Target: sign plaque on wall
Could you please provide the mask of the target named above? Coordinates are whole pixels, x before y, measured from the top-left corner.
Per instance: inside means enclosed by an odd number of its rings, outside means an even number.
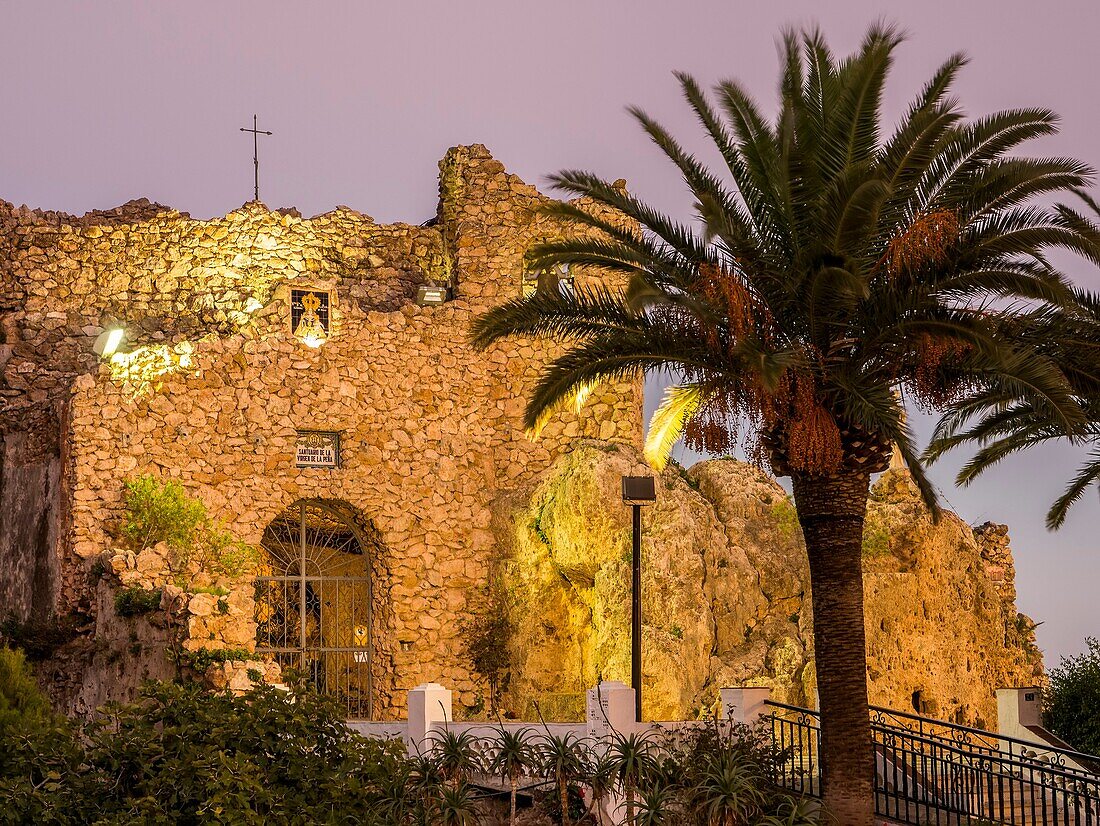
[[[297,431],[295,458],[296,467],[307,467],[336,468],[340,466],[340,436],[339,432],[315,431]]]

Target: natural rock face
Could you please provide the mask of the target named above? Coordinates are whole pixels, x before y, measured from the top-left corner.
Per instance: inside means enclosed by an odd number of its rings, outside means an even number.
[[[672,467],[660,477],[657,504],[645,509],[643,555],[645,712],[650,719],[679,719],[711,704],[722,685],[770,685],[777,700],[812,705],[815,691],[807,566],[794,508],[783,489],[759,470],[731,459],[702,462],[686,472]],[[599,678],[629,680],[629,515],[620,498],[620,477],[646,472],[639,456],[629,447],[586,444],[556,462],[529,494],[499,502],[493,527],[506,553],[497,574],[513,626],[511,679],[505,706],[523,718],[533,713],[532,703],[564,713],[579,713],[581,692]],[[875,487],[864,548],[871,702],[908,710],[917,691],[926,711],[974,724],[995,721],[995,687],[1030,682],[1042,662],[1010,595],[997,592],[982,541],[953,513],[934,524],[903,472],[887,473]],[[978,537],[997,532],[984,525]]]

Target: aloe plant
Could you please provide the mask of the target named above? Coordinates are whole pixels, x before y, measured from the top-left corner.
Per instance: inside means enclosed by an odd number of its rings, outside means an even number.
[[[494,743],[496,751],[489,765],[490,771],[508,782],[510,791],[509,820],[510,826],[515,825],[518,782],[521,777],[537,765],[537,752],[531,741],[532,731],[526,728],[513,731],[509,731],[501,725]]]
[[[585,762],[582,756],[583,745],[579,738],[569,732],[559,736],[547,731],[546,735],[542,737],[539,746],[539,761],[541,769],[554,780],[560,800],[563,826],[570,826],[571,822],[568,791],[571,784],[585,777]]]
[[[616,732],[612,738],[608,752],[616,779],[622,786],[626,803],[626,816],[628,824],[634,824],[635,802],[635,792],[651,772],[654,764],[652,743],[647,735],[635,733],[625,735]]]
[[[470,774],[481,770],[478,745],[479,739],[470,732],[457,733],[448,729],[432,743],[431,755],[436,762],[444,780],[453,789],[465,782]]]

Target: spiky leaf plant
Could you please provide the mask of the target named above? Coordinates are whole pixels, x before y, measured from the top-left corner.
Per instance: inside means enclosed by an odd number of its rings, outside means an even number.
[[[569,793],[570,786],[585,776],[585,764],[583,743],[571,731],[558,736],[548,731],[541,737],[537,746],[540,770],[554,782],[562,815],[562,823],[566,826],[571,825]]]
[[[818,31],[788,32],[783,39],[778,113],[770,120],[739,83],[725,80],[709,95],[688,75],[679,75],[683,93],[726,168],[714,173],[642,110],[631,110],[647,134],[681,173],[695,201],[696,223],[684,225],[597,175],[571,170],[554,176],[555,185],[587,202],[547,204],[545,211],[576,231],[528,250],[529,266],[540,271],[567,264],[620,274],[627,286],[538,291],[488,311],[474,324],[473,341],[483,348],[509,336],[549,337],[565,343],[565,351],[546,367],[529,400],[524,423],[533,431],[596,384],[647,374],[680,376],[651,426],[645,454],[658,469],[681,432],[690,447],[722,454],[743,443],[778,475],[789,475],[809,557],[821,712],[824,797],[835,818],[853,826],[869,826],[873,818],[873,753],[867,705],[861,543],[871,473],[886,469],[894,444],[931,508],[936,499],[903,416],[905,401],[940,410],[978,383],[998,386],[1007,399],[1026,399],[1066,429],[1079,428],[1085,419],[1068,379],[1055,360],[1019,338],[1013,322],[1036,306],[1059,307],[1074,300],[1066,280],[1047,254],[1057,248],[1099,261],[1093,226],[1045,204],[1091,180],[1091,170],[1073,159],[1019,157],[1020,143],[1055,132],[1056,117],[1046,109],[1017,109],[968,120],[949,91],[966,59],[954,55],[926,82],[891,133],[884,131],[881,106],[885,81],[901,37],[892,27],[874,26],[853,55],[838,59]],[[608,208],[622,214],[634,227],[606,219]]]
[[[430,754],[444,779],[454,789],[466,781],[470,774],[481,771],[479,741],[477,737],[470,732],[454,732],[448,727],[444,732],[435,734],[431,747]]]
[[[501,724],[493,740],[494,751],[488,770],[509,784],[510,793],[509,822],[510,826],[515,826],[518,784],[520,779],[537,765],[537,751],[534,743],[532,730],[528,728],[513,730],[507,729]]]

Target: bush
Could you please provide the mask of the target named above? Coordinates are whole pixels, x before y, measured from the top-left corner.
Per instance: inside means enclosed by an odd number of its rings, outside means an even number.
[[[340,823],[391,826],[493,823],[469,782],[488,772],[514,780],[528,774],[550,779],[542,807],[552,820],[576,825],[594,823],[580,792],[585,786],[603,798],[622,785],[629,790],[638,824],[688,826],[777,823],[798,826],[815,822],[803,803],[784,794],[770,783],[776,760],[766,733],[715,721],[657,736],[613,736],[609,742],[594,743],[569,736],[542,736],[529,729],[511,733],[520,764],[482,759],[506,744],[503,728],[489,743],[450,730],[423,754],[407,757],[402,742],[369,740],[349,731],[338,703],[304,686],[288,691],[262,685],[241,696],[208,692],[193,684],[149,683],[137,703],[101,708],[98,719],[76,732],[50,716],[18,656],[7,655],[1,674],[22,720],[32,721],[5,736],[0,756],[0,824],[275,823]]]
[[[51,722],[53,717],[49,702],[35,682],[23,652],[7,648],[0,648],[0,742],[7,742],[7,738],[18,732],[23,733],[41,728]]]
[[[144,688],[139,703],[106,707],[99,721],[86,726],[81,737],[52,731],[30,740],[15,764],[0,772],[0,823],[66,824],[71,823],[365,823],[377,826],[390,822],[377,815],[388,779],[401,774],[406,761],[401,744],[360,738],[348,730],[341,711],[331,699],[303,689],[292,694],[270,687],[257,688],[245,696],[207,692],[194,685],[151,683]]]
[[[162,589],[145,589],[138,587],[128,587],[120,590],[116,593],[114,602],[116,612],[119,616],[128,617],[147,613],[159,609],[162,597]]]
[[[162,542],[174,551],[184,551],[193,547],[208,517],[202,503],[188,496],[182,486],[174,482],[161,482],[153,475],[144,475],[125,482],[124,500],[126,515],[122,530],[123,535],[135,551],[148,548]]]
[[[0,634],[9,646],[22,650],[28,661],[39,662],[48,659],[62,646],[74,639],[78,634],[72,618],[22,621],[10,616],[0,626]]]
[[[1049,672],[1049,686],[1044,696],[1044,721],[1047,728],[1072,745],[1074,749],[1091,754],[1100,754],[1100,639],[1090,637],[1086,639],[1087,652],[1075,657],[1063,658],[1059,666]]]
[[[126,512],[121,533],[133,551],[139,551],[164,542],[172,553],[173,568],[184,569],[193,564],[206,572],[235,579],[247,572],[257,563],[259,556],[257,549],[236,539],[218,522],[210,517],[202,503],[188,495],[178,483],[161,481],[149,474],[126,481],[124,497]]]
[[[513,631],[503,596],[498,592],[490,591],[487,595],[487,606],[484,612],[473,617],[461,625],[465,651],[477,672],[486,678],[490,688],[489,706],[492,711],[496,709],[502,691],[506,690],[510,674],[511,658],[510,647]]]

